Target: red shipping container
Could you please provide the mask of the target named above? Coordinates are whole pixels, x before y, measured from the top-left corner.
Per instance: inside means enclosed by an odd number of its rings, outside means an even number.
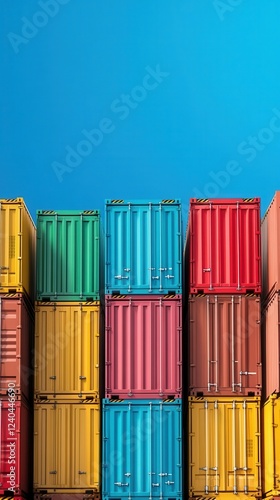
[[[132,296],[106,296],[106,305],[105,372],[106,397],[110,398],[114,396],[118,398],[126,399],[182,397],[182,383],[181,322],[182,300],[178,294],[172,297],[155,295],[148,297],[144,295],[134,295]]]
[[[189,394],[197,396],[201,395],[244,396],[256,396],[261,395],[262,371],[261,352],[260,317],[260,298],[256,296],[251,297],[232,295],[208,295],[203,297],[193,296],[189,297]]]
[[[262,249],[262,281],[263,295],[264,299],[276,292],[280,290],[280,214],[280,191],[277,191],[263,218],[261,225]]]
[[[207,200],[191,199],[185,254],[185,266],[190,294],[205,293],[261,293],[260,230],[260,198],[252,199],[213,199]]]
[[[265,396],[267,397],[273,393],[280,393],[280,293],[275,293],[267,305],[264,312],[263,330],[263,337],[265,345],[265,358],[264,362],[265,368],[265,377],[266,392]]]
[[[33,451],[32,440],[32,413],[26,403],[22,400],[13,397],[11,392],[7,398],[0,400],[1,438],[0,473],[0,495],[4,495],[4,492],[8,490],[15,493],[15,495],[29,498],[32,491],[32,474],[33,466],[32,455]]]
[[[33,387],[32,385],[31,366],[31,353],[33,344],[34,324],[34,318],[31,309],[25,300],[23,294],[8,294],[0,296],[0,332],[1,336],[0,343],[1,352],[0,367],[0,394],[6,396],[9,387],[9,383],[13,382],[16,393],[24,395],[27,400],[31,400]]]

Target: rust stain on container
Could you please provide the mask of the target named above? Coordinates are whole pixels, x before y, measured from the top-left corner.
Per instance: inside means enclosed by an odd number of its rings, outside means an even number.
[[[262,374],[261,353],[260,318],[260,298],[256,296],[248,297],[240,295],[208,295],[201,297],[189,296],[189,393],[195,395],[223,395],[227,396],[242,395],[256,396],[261,394]]]

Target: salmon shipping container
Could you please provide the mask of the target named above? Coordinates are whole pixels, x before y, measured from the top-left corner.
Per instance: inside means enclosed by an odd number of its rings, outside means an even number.
[[[31,400],[33,396],[33,381],[31,353],[33,344],[34,326],[34,314],[30,308],[29,303],[25,301],[25,296],[22,294],[8,294],[4,295],[0,295],[0,391],[1,397],[7,396],[9,388],[12,387],[17,395],[23,395],[27,400]]]
[[[96,493],[100,492],[100,404],[92,404],[86,400],[76,403],[71,400],[58,402],[49,400],[34,404],[34,493],[47,495],[55,493],[75,494]]]
[[[100,300],[103,287],[103,241],[100,214],[98,210],[76,211],[55,211],[39,210],[37,216],[37,300],[42,301],[82,301]]]
[[[181,204],[179,200],[143,201],[107,200],[105,209],[106,221],[106,278],[105,293],[110,294],[118,293],[155,294],[169,293],[182,294],[182,237]]]
[[[232,398],[223,397],[218,399],[213,397],[203,398],[189,397],[189,497],[234,499],[235,498],[260,497],[262,492],[261,485],[260,429],[260,398],[244,398],[240,397]]]
[[[207,200],[191,199],[185,251],[185,264],[187,279],[189,283],[189,293],[193,294],[204,293],[261,293],[261,264],[260,260],[261,254],[260,229],[260,198],[250,199],[213,199]]]
[[[260,306],[260,296],[247,297],[243,295],[206,295],[201,297],[192,295],[189,299],[189,394],[198,396],[214,394],[228,396],[240,395],[247,396],[254,396],[261,395],[262,383],[261,344],[260,319],[261,315]]]
[[[280,244],[280,191],[277,191],[266,212],[262,220],[261,225],[262,251],[262,275],[263,297],[264,299],[276,292],[280,291],[280,250],[279,252]]]
[[[263,333],[263,340],[265,348],[264,353],[265,358],[264,362],[265,366],[265,393],[267,397],[273,393],[277,393],[280,392],[280,322],[280,293],[275,293],[264,310]]]
[[[133,297],[124,295],[120,297],[106,296],[106,317],[105,321],[106,327],[105,382],[106,388],[105,392],[108,397],[116,396],[120,398],[168,398],[182,397],[182,329],[181,322],[182,300],[181,296],[155,296],[133,295]]]
[[[263,467],[262,471],[263,487],[263,492],[264,496],[269,497],[280,496],[280,484],[279,480],[280,474],[280,449],[279,445],[280,439],[280,402],[279,395],[274,394],[267,399],[262,409],[262,422],[263,426],[262,430],[263,444]]]
[[[102,496],[103,500],[127,498],[137,498],[142,500],[150,498],[182,499],[182,405],[181,400],[170,402],[144,400],[130,401],[110,401],[106,398],[103,402],[103,443]]]
[[[26,293],[33,302],[35,293],[35,259],[36,237],[36,229],[33,221],[24,202],[23,198],[16,198],[14,199],[0,199],[0,293]]]
[[[24,400],[20,400],[16,397],[11,384],[9,395],[4,399],[0,399],[1,438],[0,439],[1,446],[0,463],[0,496],[6,494],[9,499],[9,494],[26,498],[30,498],[32,487],[32,470],[33,466],[32,457],[32,413]]]
[[[102,314],[99,302],[86,303],[72,302],[54,302],[52,303],[37,303],[35,313],[35,395],[45,395],[51,397],[68,398],[70,393],[73,398],[90,396],[94,399],[99,399],[100,379],[100,364],[102,364],[104,353],[100,347],[100,325],[102,321]]]

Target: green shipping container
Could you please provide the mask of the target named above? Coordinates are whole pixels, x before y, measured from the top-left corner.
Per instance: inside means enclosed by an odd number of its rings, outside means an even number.
[[[37,213],[37,301],[81,301],[100,300],[103,292],[103,237],[99,210],[75,211],[62,211],[40,210]]]

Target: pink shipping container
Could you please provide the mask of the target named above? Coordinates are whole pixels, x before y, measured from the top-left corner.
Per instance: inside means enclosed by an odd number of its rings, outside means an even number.
[[[213,199],[207,200],[191,199],[185,254],[185,265],[187,280],[190,284],[190,294],[204,293],[261,293],[261,268],[260,257],[261,253],[260,232],[260,198],[250,199]]]
[[[277,191],[263,218],[261,225],[262,249],[262,274],[263,296],[264,298],[276,291],[280,291],[280,191]]]
[[[266,398],[274,392],[279,393],[280,391],[280,293],[275,293],[269,302],[264,312],[264,316],[263,327],[264,325],[263,337],[265,344],[265,358],[264,362],[265,366],[265,384]]]
[[[13,397],[11,392],[5,400],[1,399],[0,404],[1,434],[0,477],[0,495],[4,495],[4,492],[8,490],[13,491],[16,496],[21,496],[29,498],[32,490],[32,472],[33,468],[32,455],[32,429],[31,425],[32,419],[32,413],[24,401]]]
[[[14,384],[15,393],[24,395],[27,400],[31,400],[32,394],[31,357],[31,352],[33,344],[34,324],[34,317],[27,302],[25,300],[23,294],[8,294],[0,296],[0,395],[6,396],[10,383]]]
[[[170,296],[161,296],[157,295],[147,297],[143,295],[124,296],[106,296],[106,306],[105,373],[106,397],[126,398],[157,398],[182,397],[182,361],[181,336],[182,332],[181,323],[182,300],[180,295]]]
[[[197,396],[201,395],[244,396],[254,396],[261,395],[262,378],[260,322],[260,298],[256,296],[248,297],[240,295],[208,295],[203,297],[193,296],[189,297],[189,394]]]

